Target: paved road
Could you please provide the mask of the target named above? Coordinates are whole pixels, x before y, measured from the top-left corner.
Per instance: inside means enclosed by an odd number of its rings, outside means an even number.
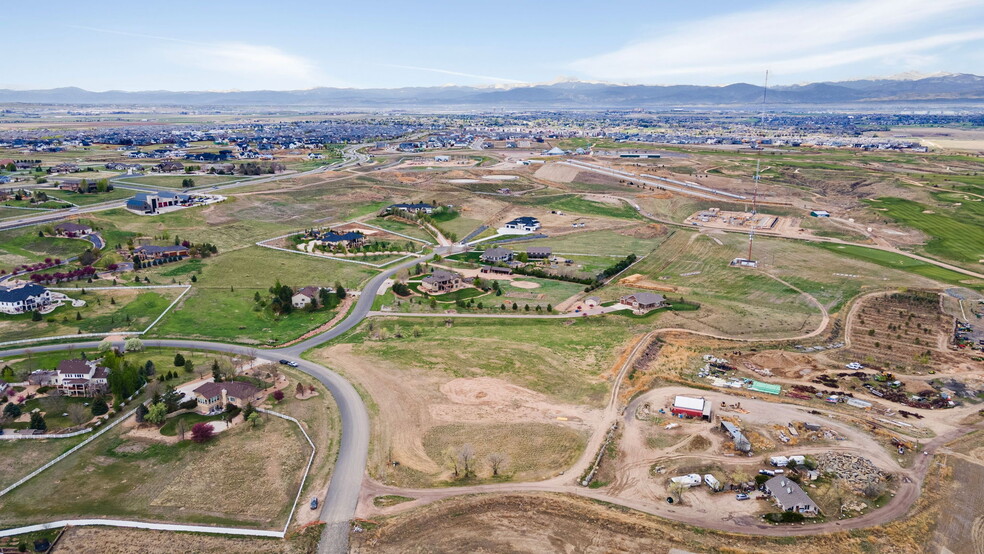
[[[321,520],[327,523],[319,547],[319,552],[347,552],[349,523],[354,515],[365,470],[370,432],[369,417],[364,404],[357,391],[348,381],[329,369],[301,358],[303,352],[332,340],[354,327],[370,313],[377,292],[386,280],[402,269],[428,259],[428,257],[413,259],[390,268],[370,279],[349,315],[336,326],[326,332],[289,347],[259,350],[240,345],[194,340],[145,340],[145,347],[181,348],[214,351],[237,355],[253,355],[267,361],[291,360],[297,363],[299,369],[315,377],[328,388],[337,403],[342,424],[341,442],[330,485],[321,512]],[[77,343],[41,345],[2,351],[3,356],[22,355],[29,350],[34,353],[98,348],[97,340]],[[452,253],[447,249],[440,249],[443,254]]]

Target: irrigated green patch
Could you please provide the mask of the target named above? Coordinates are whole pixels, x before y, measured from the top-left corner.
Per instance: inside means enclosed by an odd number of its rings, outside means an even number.
[[[931,206],[908,200],[897,198],[883,198],[869,202],[871,206],[899,222],[922,231],[931,237],[925,248],[927,252],[951,260],[978,265],[980,260],[984,259],[984,205],[976,198],[964,197],[958,193],[949,194],[933,194],[938,204]]]
[[[183,289],[135,289],[89,290],[83,294],[81,288],[77,291],[64,291],[70,298],[85,300],[86,306],[76,308],[68,305],[57,308],[54,312],[44,315],[41,321],[32,321],[32,314],[7,315],[0,313],[0,335],[5,340],[11,340],[68,335],[83,333],[108,333],[118,331],[142,331],[168,307]]]
[[[270,287],[279,279],[281,283],[297,288],[312,285],[330,287],[338,280],[347,288],[354,289],[375,272],[366,266],[284,252],[258,247],[250,247],[212,257],[201,262],[200,274],[194,268],[196,281],[193,289],[178,307],[165,317],[153,332],[155,336],[199,337],[249,343],[278,343],[290,340],[330,320],[335,312],[323,309],[312,312],[297,310],[288,315],[278,316],[256,304],[255,295],[266,298]],[[176,277],[181,283],[190,281],[187,273],[173,277],[162,276],[169,271],[180,270],[183,266],[175,263],[139,273],[149,275],[150,281],[169,282]]]
[[[840,245],[828,243],[811,243],[812,246],[819,247],[846,256],[870,262],[882,266],[912,273],[943,283],[958,285],[978,289],[984,289],[984,284],[978,279],[924,262],[903,255],[871,248],[848,245]]]
[[[583,198],[575,196],[571,196],[552,202],[548,205],[553,209],[579,214],[624,219],[639,220],[644,218],[636,210],[626,204],[612,204],[587,200]]]
[[[92,243],[79,239],[39,236],[40,226],[30,227],[0,232],[0,268],[9,272],[16,266],[36,263],[42,261],[46,258],[59,258],[63,260],[79,255],[85,250],[92,247]],[[32,212],[25,212],[21,215],[32,215]]]

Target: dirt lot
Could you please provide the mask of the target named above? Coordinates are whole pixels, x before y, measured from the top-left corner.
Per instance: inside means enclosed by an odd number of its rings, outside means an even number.
[[[912,518],[859,533],[842,532],[810,537],[756,537],[702,530],[653,517],[605,503],[567,496],[541,494],[515,495],[473,496],[449,500],[385,520],[374,530],[352,534],[351,551],[356,553],[381,552],[522,552],[591,553],[636,552],[668,553],[674,548],[690,552],[728,552],[783,553],[822,552],[855,553],[880,552],[895,554],[925,552],[926,531],[940,510],[936,501],[925,501]]]
[[[324,361],[356,381],[367,391],[376,405],[385,408],[373,411],[378,423],[374,426],[369,465],[369,473],[384,483],[406,486],[425,486],[451,476],[440,455],[444,447],[467,443],[475,445],[481,457],[492,451],[506,452],[516,473],[513,478],[524,480],[544,478],[566,467],[583,447],[584,434],[600,415],[599,410],[550,401],[545,395],[494,377],[450,378],[445,372],[401,367],[347,344],[332,347],[320,353]],[[552,452],[551,456],[538,457],[536,453],[543,446]],[[390,465],[392,461],[399,461],[399,466]]]

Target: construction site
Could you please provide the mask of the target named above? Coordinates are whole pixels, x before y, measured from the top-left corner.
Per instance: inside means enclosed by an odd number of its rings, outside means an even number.
[[[753,231],[757,233],[784,236],[797,236],[808,232],[800,226],[801,218],[773,215],[759,212],[749,211],[744,212],[724,211],[716,207],[697,212],[686,218],[683,223],[695,226],[716,229]]]

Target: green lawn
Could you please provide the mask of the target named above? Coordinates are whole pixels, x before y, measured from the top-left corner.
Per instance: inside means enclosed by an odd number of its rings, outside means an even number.
[[[243,180],[248,177],[238,176],[208,175],[192,175],[181,173],[170,175],[148,175],[136,177],[123,177],[117,180],[125,184],[146,185],[148,186],[170,188],[182,188],[182,183],[183,179],[190,178],[194,181],[196,187],[224,184]]]
[[[841,245],[826,243],[811,243],[811,245],[845,256],[862,260],[882,266],[916,274],[942,283],[965,286],[977,289],[984,289],[984,283],[969,276],[917,260],[900,254],[869,248],[847,245]]]
[[[142,331],[167,308],[174,299],[181,293],[181,289],[143,289],[89,290],[82,294],[81,288],[78,292],[70,291],[65,293],[71,298],[85,300],[87,304],[82,307],[62,306],[51,313],[44,315],[42,321],[32,321],[32,314],[7,315],[0,313],[0,335],[5,340],[13,340],[70,335],[81,333],[107,333],[117,331]]]
[[[81,194],[65,191],[55,190],[47,192],[49,197],[58,199],[70,202],[79,206],[86,206],[109,201],[127,199],[136,194],[135,190],[120,188],[115,188],[111,191],[102,193],[93,193]]]
[[[535,246],[547,246],[552,247],[554,253],[562,253],[625,256],[633,253],[640,257],[650,252],[660,244],[666,237],[660,237],[649,239],[638,238],[620,234],[614,231],[606,230],[595,231],[587,230],[560,236],[521,242],[514,245],[507,244],[503,246],[517,249]]]
[[[882,198],[868,202],[874,209],[903,224],[921,230],[932,238],[925,245],[926,252],[954,261],[975,264],[979,268],[979,261],[984,259],[984,204],[971,198],[965,198],[958,193],[934,194],[937,205],[927,205],[912,201],[898,198]]]
[[[620,203],[617,205],[588,200],[575,196],[571,196],[551,202],[548,206],[552,209],[578,214],[634,220],[640,220],[644,218],[632,207],[624,203]]]
[[[86,240],[54,237],[38,237],[41,226],[30,227],[4,231],[0,231],[0,269],[10,270],[19,265],[30,264],[42,261],[46,258],[58,258],[65,259],[79,255],[83,251],[93,246]],[[24,215],[30,215],[25,210]]]
[[[160,428],[160,434],[167,436],[177,436],[177,430],[179,420],[184,422],[186,431],[189,432],[194,424],[201,422],[209,422],[221,420],[222,415],[207,416],[194,412],[189,412],[168,419],[166,423]]]
[[[412,225],[390,218],[376,218],[365,221],[367,223],[377,227],[429,242],[433,242],[433,237],[428,233],[416,225]]]
[[[292,339],[330,320],[335,313],[322,309],[313,312],[297,311],[285,316],[274,316],[269,309],[258,309],[254,299],[256,292],[269,301],[268,289],[278,280],[296,288],[310,285],[333,286],[337,279],[347,288],[354,289],[376,272],[367,266],[277,251],[255,246],[215,256],[198,263],[192,261],[166,265],[147,271],[141,270],[141,275],[148,275],[152,282],[169,282],[174,279],[187,284],[193,274],[197,280],[193,289],[179,307],[167,315],[152,333],[157,336],[174,336],[218,339],[252,343],[278,343]]]

